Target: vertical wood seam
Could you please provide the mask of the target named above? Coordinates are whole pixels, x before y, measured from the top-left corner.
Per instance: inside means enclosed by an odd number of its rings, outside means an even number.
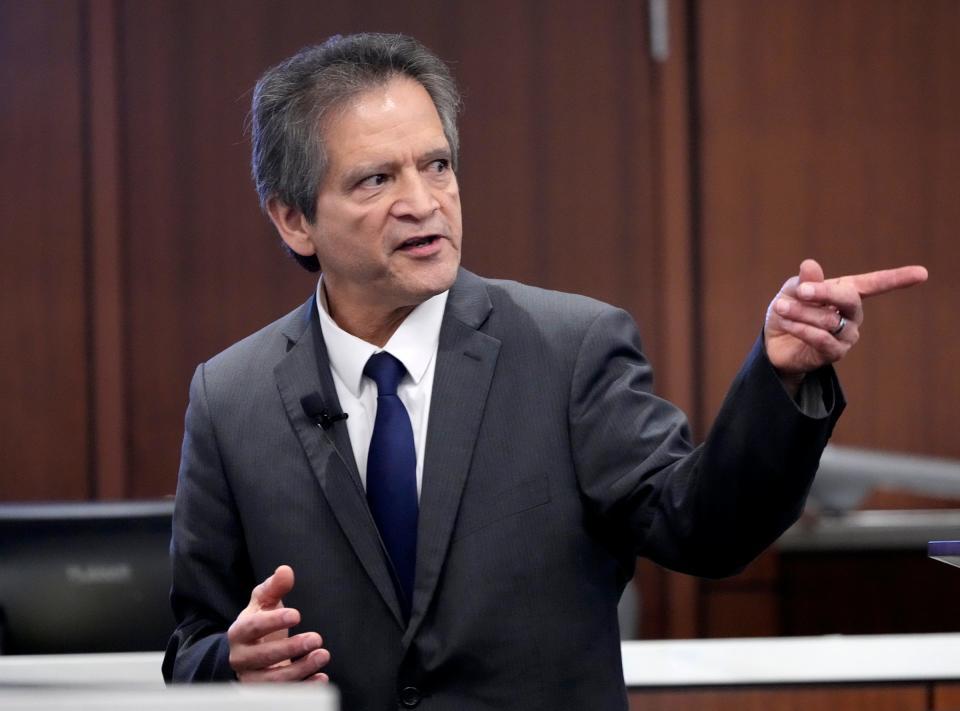
[[[696,56],[693,31],[695,5],[692,0],[674,0],[668,7],[671,56],[659,66],[660,85],[658,130],[660,163],[661,271],[663,278],[662,336],[664,340],[665,368],[662,379],[664,395],[686,411],[696,434],[702,432],[702,362],[699,354],[701,317],[699,254],[698,247],[696,129],[696,85],[693,66]],[[678,573],[664,572],[667,603],[666,637],[698,637],[702,630],[703,612],[699,580]]]
[[[128,492],[127,472],[126,389],[125,385],[122,250],[121,230],[122,198],[119,179],[119,107],[117,9],[116,0],[90,0],[86,14],[89,52],[89,156],[92,276],[93,394],[95,471],[93,475],[96,498],[123,498]]]

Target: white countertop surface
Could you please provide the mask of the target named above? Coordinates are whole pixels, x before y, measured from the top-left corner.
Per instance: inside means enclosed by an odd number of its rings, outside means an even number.
[[[938,634],[795,637],[773,638],[650,641],[623,642],[624,675],[628,687],[720,685],[760,685],[767,684],[960,680],[960,633]]]
[[[58,687],[54,686],[32,687],[16,687],[0,686],[0,707],[7,711],[132,711],[262,711],[281,708],[285,711],[336,711],[340,708],[338,692],[330,686],[314,684],[304,685],[263,686],[232,684],[194,684],[169,688],[109,686]]]
[[[943,634],[840,636],[697,640],[635,641],[622,643],[624,675],[628,687],[759,685],[770,684],[960,680],[960,633]],[[0,656],[0,685],[126,685],[153,688],[164,687],[160,672],[162,652],[120,654]]]
[[[161,688],[165,687],[161,672],[162,652],[139,652],[135,653],[43,655],[22,655],[0,656],[0,685],[46,685],[63,686],[111,684]]]

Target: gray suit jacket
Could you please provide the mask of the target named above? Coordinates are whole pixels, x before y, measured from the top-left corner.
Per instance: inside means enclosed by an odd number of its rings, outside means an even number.
[[[304,306],[198,367],[191,388],[174,520],[172,601],[179,624],[163,665],[168,681],[231,679],[224,631],[247,602],[252,587],[284,562],[296,570],[296,588],[285,602],[302,612],[302,629],[320,631],[332,658],[327,670],[348,711],[392,709],[405,698],[425,709],[626,709],[615,606],[638,554],[692,575],[716,576],[734,573],[772,542],[797,516],[842,402],[832,369],[818,373],[828,415],[808,418],[788,397],[758,343],[735,381],[706,445],[693,449],[682,412],[651,394],[651,370],[641,354],[638,333],[628,314],[591,299],[484,279],[462,270],[450,294],[441,330],[421,492],[415,589],[410,624],[404,625],[388,561],[368,509],[343,422],[324,432],[305,414],[300,399],[317,392],[332,412],[340,411],[312,297]]]

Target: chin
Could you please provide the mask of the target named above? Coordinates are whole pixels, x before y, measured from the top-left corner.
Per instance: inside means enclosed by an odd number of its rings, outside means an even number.
[[[414,302],[417,304],[421,303],[451,288],[455,280],[455,275],[452,279],[432,281],[418,285],[415,289],[411,290]]]
[[[457,261],[440,265],[433,265],[422,273],[414,276],[415,283],[411,285],[420,298],[421,302],[451,288],[456,279],[460,260]]]

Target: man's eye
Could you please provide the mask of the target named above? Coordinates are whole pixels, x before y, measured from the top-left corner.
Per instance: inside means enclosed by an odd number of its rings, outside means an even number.
[[[371,188],[382,186],[386,181],[388,177],[384,174],[374,174],[362,180],[358,183],[358,187]]]
[[[447,159],[436,159],[429,164],[430,170],[436,173],[443,173],[447,171],[449,167],[450,161]]]

